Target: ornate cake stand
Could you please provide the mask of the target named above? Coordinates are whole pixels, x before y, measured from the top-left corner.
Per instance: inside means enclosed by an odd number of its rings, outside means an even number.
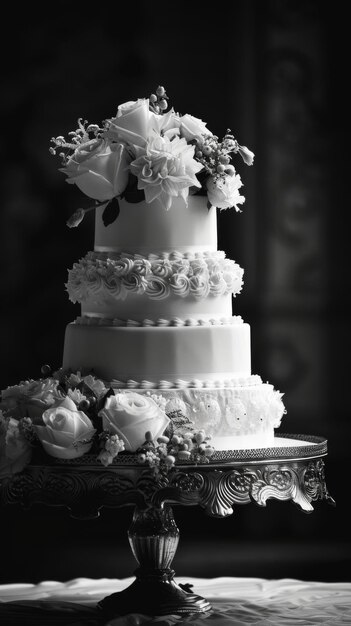
[[[3,504],[19,503],[27,507],[35,503],[67,507],[72,517],[83,519],[96,517],[102,507],[135,506],[134,515],[128,536],[132,551],[139,565],[135,573],[136,579],[126,590],[105,597],[98,605],[98,609],[108,618],[131,613],[154,615],[176,614],[185,615],[209,611],[211,607],[207,600],[193,593],[190,585],[176,584],[171,566],[179,540],[179,531],[174,520],[171,505],[200,506],[210,516],[225,517],[233,513],[233,505],[253,502],[264,507],[268,499],[291,500],[307,513],[313,510],[312,502],[323,499],[334,505],[326,486],[324,471],[327,452],[327,441],[321,437],[300,435],[280,435],[272,448],[216,452],[208,464],[195,465],[186,463],[178,464],[168,473],[155,473],[153,469],[138,465],[134,454],[121,454],[114,464],[105,468],[93,458],[87,457],[68,462],[52,460],[51,464],[31,464],[21,473],[2,481],[0,496]]]

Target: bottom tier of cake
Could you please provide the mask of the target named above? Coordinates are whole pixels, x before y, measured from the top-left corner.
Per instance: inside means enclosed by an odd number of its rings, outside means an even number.
[[[115,394],[134,394],[130,399],[132,408],[130,414],[131,422],[135,417],[135,394],[149,395],[162,408],[170,419],[174,432],[190,430],[189,432],[204,430],[206,435],[210,437],[209,443],[217,450],[229,450],[268,447],[273,444],[274,436],[274,429],[279,427],[285,410],[282,400],[282,394],[274,389],[272,385],[262,382],[259,376],[251,376],[244,380],[239,381],[236,387],[211,388],[157,389],[115,389]],[[144,416],[142,414],[140,424],[135,421],[135,428],[144,428]]]

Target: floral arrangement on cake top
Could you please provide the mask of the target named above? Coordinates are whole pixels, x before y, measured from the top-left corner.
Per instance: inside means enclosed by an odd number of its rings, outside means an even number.
[[[172,108],[168,110],[168,97],[164,87],[160,85],[150,97],[124,103],[118,106],[116,116],[106,119],[101,125],[91,124],[79,118],[77,129],[69,133],[69,141],[62,136],[53,137],[50,152],[62,158],[62,172],[66,173],[68,183],[75,184],[87,196],[95,201],[94,206],[78,209],[67,222],[69,227],[76,227],[82,220],[86,212],[99,206],[104,208],[103,217],[105,225],[112,223],[119,215],[118,199],[125,198],[127,202],[156,201],[165,209],[170,210],[173,197],[181,197],[187,206],[188,196],[194,194],[206,195],[208,209],[212,206],[220,209],[235,208],[236,212],[245,199],[240,193],[242,181],[231,161],[233,155],[239,154],[247,165],[252,165],[255,155],[245,146],[240,146],[229,128],[221,140],[208,129],[205,122],[189,114],[181,115]]]
[[[155,472],[170,470],[177,462],[208,463],[214,451],[204,431],[194,431],[192,423],[176,410],[166,411],[166,401],[163,397],[151,392],[142,395],[132,391],[117,391],[106,387],[103,381],[91,374],[59,370],[53,372],[49,366],[43,366],[41,379],[27,380],[1,391],[0,402],[0,478],[20,472],[30,463],[35,455],[48,455],[56,459],[73,460],[88,454],[105,466],[109,466],[120,453],[135,452],[137,462],[154,468]]]

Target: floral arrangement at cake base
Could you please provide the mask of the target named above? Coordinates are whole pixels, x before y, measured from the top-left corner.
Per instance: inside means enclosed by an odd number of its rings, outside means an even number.
[[[38,452],[45,455],[46,463],[50,459],[73,460],[88,454],[105,466],[112,464],[120,453],[135,453],[137,462],[152,467],[157,471],[168,471],[178,462],[208,463],[214,451],[204,430],[194,431],[188,419],[181,419],[178,411],[165,414],[166,401],[163,397],[151,392],[144,395],[128,390],[115,390],[111,387],[106,387],[104,382],[92,374],[59,370],[53,372],[49,366],[43,366],[40,379],[23,381],[2,391],[0,399],[0,478],[20,472],[28,465]]]

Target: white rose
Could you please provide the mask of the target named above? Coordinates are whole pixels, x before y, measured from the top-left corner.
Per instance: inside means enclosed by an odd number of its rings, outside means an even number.
[[[19,422],[13,418],[5,419],[0,410],[0,478],[5,476],[14,474],[22,471],[26,465],[30,462],[32,453],[32,448],[19,429]]]
[[[131,159],[124,145],[119,143],[110,145],[104,140],[98,139],[88,147],[84,146],[80,147],[79,146],[64,168],[60,169],[68,176],[67,182],[71,184],[75,184],[83,193],[89,197],[100,201],[109,200],[116,196],[121,195],[128,183],[128,167]]]
[[[160,115],[150,112],[149,129],[149,136],[152,136],[154,134],[166,136],[171,139],[175,136],[180,134],[179,128],[180,124],[180,118],[179,114],[175,113],[173,108],[165,114]]]
[[[130,145],[145,147],[148,135],[149,122],[150,118],[149,103],[149,99],[139,99],[136,101],[130,101],[123,104],[119,105],[116,118],[111,119],[109,128],[107,132],[107,136],[114,141],[123,141]]]
[[[145,441],[147,432],[150,431],[153,441],[161,436],[169,423],[169,419],[166,415],[151,397],[133,392],[122,392],[108,397],[104,407],[99,413],[102,418],[103,424],[103,428],[123,440],[127,451],[136,451]]]
[[[240,208],[236,205],[241,204],[245,201],[245,198],[239,194],[239,189],[242,185],[241,177],[238,174],[232,174],[216,180],[211,177],[210,176],[206,183],[208,199],[211,205],[220,209],[226,209],[234,207],[236,211],[240,211]]]
[[[203,140],[203,135],[213,135],[206,127],[206,123],[199,119],[191,115],[187,114],[180,118],[180,132],[181,136],[185,138],[187,142],[194,140],[194,139],[200,142]]]
[[[78,410],[74,402],[67,396],[63,401],[48,409],[44,412],[42,418],[45,425],[35,427],[36,432],[46,452],[50,455],[57,458],[68,459],[76,458],[81,456],[89,451],[92,445],[93,436],[96,432],[91,421],[85,413]]]

